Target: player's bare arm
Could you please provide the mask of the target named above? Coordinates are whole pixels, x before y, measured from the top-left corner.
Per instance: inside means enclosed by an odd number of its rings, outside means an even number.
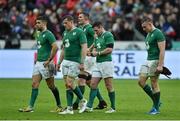
[[[61,47],[61,51],[58,63],[56,67],[57,71],[60,71],[60,67],[62,62],[64,58],[64,46],[62,45]]]
[[[106,49],[105,49],[101,51],[97,51],[96,49],[93,49],[92,54],[93,56],[104,55],[112,53],[113,49],[113,44],[108,44]]]
[[[55,41],[54,43],[52,43],[51,47],[52,45],[52,47],[50,56],[47,61],[44,62],[44,66],[46,67],[53,59],[57,52],[58,48],[58,47]]]
[[[161,41],[163,42],[158,42],[158,46],[160,51],[159,57],[159,61],[157,69],[157,71],[162,71],[163,69],[164,62],[165,50],[165,41]]]
[[[104,55],[112,53],[113,49],[113,44],[109,44],[107,45],[108,47],[102,51],[100,51],[99,50],[98,55]]]
[[[91,53],[94,47],[94,44],[92,44],[87,50],[87,56],[91,56]]]
[[[81,63],[79,68],[81,69],[79,70],[84,70],[84,63],[87,53],[87,43],[83,43],[85,44],[81,44],[82,49],[81,54]]]

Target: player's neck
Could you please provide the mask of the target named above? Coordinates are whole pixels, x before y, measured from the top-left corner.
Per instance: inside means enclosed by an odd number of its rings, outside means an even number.
[[[154,28],[156,27],[152,25],[151,31],[149,33],[153,32],[156,28]]]
[[[103,29],[101,35],[105,33],[106,32],[105,29]]]
[[[75,29],[77,27],[73,25],[69,31],[71,31]]]
[[[101,33],[98,35],[101,36],[106,32],[105,29],[102,29]]]
[[[43,32],[47,30],[47,27],[44,27],[41,32]]]
[[[85,22],[83,25],[83,27],[89,24],[89,22]]]

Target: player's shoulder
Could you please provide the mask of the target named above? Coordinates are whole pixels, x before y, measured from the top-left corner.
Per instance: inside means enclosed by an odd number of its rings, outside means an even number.
[[[160,29],[156,28],[154,32],[154,33],[158,34],[161,33],[162,34],[163,33]]]
[[[91,30],[92,26],[91,24],[87,24],[85,27],[88,29],[89,27]]]
[[[74,30],[77,31],[83,31],[81,27],[75,27]]]
[[[113,35],[111,32],[107,31],[104,32],[104,37],[114,36]]]
[[[77,27],[72,31],[79,33],[84,33],[84,32],[81,28]]]
[[[47,30],[43,33],[48,34],[52,34],[53,36],[53,33],[49,30]]]

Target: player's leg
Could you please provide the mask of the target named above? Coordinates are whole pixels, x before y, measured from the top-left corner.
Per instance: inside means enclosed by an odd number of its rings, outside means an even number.
[[[38,95],[38,90],[40,89],[38,89],[40,82],[41,78],[42,79],[40,75],[33,75],[32,79],[33,81],[32,82],[32,86],[31,97],[30,98],[28,107],[22,108],[19,109],[20,112],[33,112],[34,105]]]
[[[73,83],[71,84],[73,84],[71,88],[72,88],[73,92],[75,93],[77,97],[80,101],[79,102],[79,106],[80,110],[79,108],[79,113],[83,113],[84,112],[86,107],[87,101],[88,100],[84,99],[83,95],[79,87],[77,85],[76,87],[75,81],[75,77],[73,81],[72,79]]]
[[[81,71],[79,75],[78,74],[79,80],[78,81],[78,85],[80,89],[82,94],[84,94],[85,90],[86,80],[87,82],[88,77],[89,73],[90,75],[91,69],[94,63],[92,62],[95,62],[95,59],[91,58],[92,57],[87,56],[84,63],[84,71]],[[73,109],[77,109],[78,107],[79,102],[79,98],[78,97],[73,105]]]
[[[156,110],[157,112],[154,113],[159,113],[160,99],[160,90],[158,82],[158,76],[152,76],[154,77],[150,77],[151,81],[151,83],[153,91],[154,102],[153,106]]]
[[[90,90],[89,99],[87,105],[86,111],[92,111],[93,107],[94,98],[97,96],[97,88],[99,83],[102,78],[101,72],[100,71],[98,67],[98,65],[97,65],[95,66],[94,67],[94,68],[92,72],[92,78],[90,82],[89,80],[90,84]]]
[[[97,95],[96,95],[99,101],[99,102],[95,109],[103,109],[107,107],[107,104],[101,94],[99,88],[97,88]],[[91,73],[90,75],[89,73],[86,81],[86,85],[87,84],[89,88],[90,86],[90,84],[92,77]]]
[[[66,75],[65,81],[66,89],[67,106],[67,110],[72,110],[73,96],[73,92],[75,93],[80,100],[80,108],[79,113],[80,113],[84,112],[86,105],[87,102],[84,98],[83,100],[83,96],[78,86],[76,86],[75,79],[78,76],[79,72],[79,63],[74,62],[70,61],[67,61],[65,59],[62,65],[63,76],[64,75]],[[68,114],[67,111],[63,111],[65,112],[59,113],[60,114]]]
[[[55,98],[56,104],[57,106],[55,110],[51,110],[50,112],[61,112],[63,109],[61,105],[61,102],[58,88],[56,87],[54,81],[54,77],[49,77],[51,78],[47,78],[46,81],[47,85],[53,94],[54,98]]]
[[[94,57],[87,56],[86,59],[85,64],[85,68],[86,72],[88,72],[87,78],[86,81],[87,86],[90,87],[91,80],[92,76],[92,72],[96,66],[96,58]],[[96,107],[95,109],[103,109],[107,107],[107,104],[103,98],[99,90],[99,88],[97,88],[97,97],[99,101],[99,103]]]
[[[155,107],[155,102],[157,105],[157,102],[154,96],[155,96],[154,93],[154,86],[155,88],[157,87],[157,83],[156,82],[158,78],[159,75],[156,74],[156,69],[158,61],[156,60],[152,60],[154,61],[147,61],[146,65],[142,65],[140,71],[139,85],[141,86],[146,93],[151,99],[153,103],[152,109],[149,112],[149,114],[157,114],[159,113],[157,109]],[[151,80],[152,89],[149,85],[147,85],[146,82],[149,76]],[[159,107],[159,103],[158,101],[158,105]],[[159,94],[161,93],[156,93]],[[157,97],[158,99],[158,96]]]
[[[99,83],[101,79],[101,77],[92,77],[90,86],[90,90],[89,99],[87,105],[86,111],[92,111],[93,107],[93,103],[95,98],[97,95],[97,88]]]
[[[70,88],[72,84],[69,84],[73,82],[71,81],[69,81],[68,76],[67,76],[69,72],[69,66],[71,63],[69,61],[65,60],[63,60],[62,67],[63,81],[64,79],[66,89],[66,93],[67,107],[64,111],[58,113],[61,114],[74,114],[72,106],[73,96],[73,92],[71,88]]]
[[[80,72],[79,76],[78,74],[79,79],[78,82],[78,86],[82,94],[83,95],[84,95],[86,82],[87,76],[88,75],[84,72]],[[73,109],[76,109],[74,110],[78,109],[79,101],[80,101],[78,97],[77,97],[74,103],[73,104]]]
[[[38,95],[38,90],[40,83],[40,82],[42,79],[41,75],[33,75],[32,80],[33,80],[32,84],[32,88],[31,97],[29,105],[30,107],[34,107],[34,104]]]
[[[99,101],[99,102],[95,109],[103,109],[107,107],[107,103],[106,102],[102,96],[100,92],[99,88],[97,88],[97,97]]]
[[[153,103],[154,101],[152,111],[150,111],[150,114],[157,114],[159,113],[160,99],[160,90],[158,82],[159,75],[160,74],[156,73],[156,69],[158,65],[158,60],[153,60],[149,62],[149,68],[150,66],[149,73],[151,82],[153,93],[153,99],[154,99]]]
[[[31,97],[30,98],[28,107],[19,109],[20,112],[33,112],[34,105],[37,98],[39,89],[38,90],[40,83],[40,82],[42,79],[42,77],[39,71],[39,68],[40,62],[37,62],[34,66],[33,71],[32,82],[32,86]]]
[[[45,78],[47,85],[53,94],[54,97],[56,102],[57,107],[53,110],[49,111],[52,112],[60,112],[64,109],[62,109],[60,97],[58,88],[55,86],[54,78],[54,74],[56,73],[54,73],[56,69],[54,64],[52,61],[48,66],[48,68],[45,68],[47,72],[46,73],[42,73],[42,76]]]
[[[151,98],[152,102],[154,102],[153,92],[152,89],[146,82],[148,78],[149,67],[146,63],[145,65],[142,65],[140,69],[139,78],[139,79],[138,83],[141,88],[145,91],[147,95]]]
[[[60,109],[56,108],[57,110],[57,111],[62,109],[61,106],[60,97],[59,96],[59,92],[57,88],[55,87],[54,82],[54,73],[55,67],[53,63],[52,62],[46,67],[45,68],[42,61],[39,71],[40,69],[40,72],[42,76],[46,81],[47,84],[49,88],[52,92],[54,96],[56,101],[57,107],[61,108]]]
[[[159,113],[160,99],[160,90],[158,82],[159,74],[157,73],[156,72],[158,64],[158,60],[151,60],[153,61],[149,61],[149,68],[150,66],[149,73],[151,82],[153,93],[153,99],[154,99],[153,103],[154,101],[152,111],[150,111],[150,114],[157,114]]]
[[[138,83],[139,85],[146,93],[151,99],[153,101],[154,101],[153,94],[153,92],[151,86],[149,86],[146,82],[148,78],[149,77],[141,75],[140,74]]]
[[[147,71],[149,67],[142,65],[140,70],[139,79],[138,83],[139,85],[144,91],[151,99],[154,105],[154,98],[152,89],[146,82],[148,78],[148,73]],[[153,108],[148,112],[150,113],[155,109]],[[146,71],[147,73],[145,73]]]
[[[113,66],[114,67],[112,62],[103,62],[97,65],[101,73],[103,78],[104,78],[106,87],[108,91],[108,95],[111,103],[111,108],[107,111],[105,112],[107,113],[111,113],[115,112],[115,93],[112,82],[113,78],[113,68],[114,70]]]
[[[66,73],[63,73],[64,76],[63,76],[64,82],[65,80],[66,94],[67,106],[64,111],[58,113],[61,114],[74,114],[72,106],[73,100],[73,95],[74,97],[73,92],[73,91],[71,87],[72,86],[71,82],[72,84],[72,81],[70,81],[70,77],[69,77],[66,75],[64,75]],[[63,67],[62,70],[64,70]]]
[[[65,81],[66,89],[67,106],[67,108],[65,111],[58,113],[61,114],[73,114],[73,106],[72,108],[73,104],[73,91],[80,100],[80,108],[79,113],[80,113],[84,112],[86,105],[87,102],[84,98],[83,100],[83,96],[78,86],[76,86],[75,82],[75,78],[73,77],[67,76]]]
[[[111,107],[110,110],[106,111],[106,113],[111,113],[115,112],[115,91],[114,90],[112,80],[114,79],[111,77],[106,77],[108,78],[104,78],[105,84],[108,91],[108,95],[111,103]]]

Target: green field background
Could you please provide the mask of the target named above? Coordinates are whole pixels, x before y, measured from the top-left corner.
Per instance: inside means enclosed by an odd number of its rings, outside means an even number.
[[[55,107],[55,102],[53,97],[51,93],[47,87],[45,81],[43,80],[40,86],[39,95],[35,105],[35,111],[32,113],[22,113],[18,112],[19,108],[27,106],[30,97],[31,89],[31,79],[0,79],[0,120],[180,120],[180,80],[159,80],[161,91],[161,99],[162,105],[160,109],[161,113],[157,115],[148,115],[147,113],[150,109],[152,107],[152,103],[149,98],[138,85],[136,80],[114,80],[114,85],[116,93],[116,105],[117,111],[112,114],[107,114],[103,113],[108,109],[100,110],[94,110],[93,112],[80,114],[76,111],[74,115],[60,115],[56,113],[50,113],[49,111]],[[61,80],[56,80],[56,84],[60,92],[61,101],[64,108],[66,106],[65,89],[64,82]],[[100,84],[100,89],[102,94],[107,102],[109,107],[109,100],[105,86],[102,80]],[[89,94],[89,89],[90,88],[86,87],[85,98],[89,99],[88,98]],[[99,102],[95,99],[94,108],[97,104]]]

